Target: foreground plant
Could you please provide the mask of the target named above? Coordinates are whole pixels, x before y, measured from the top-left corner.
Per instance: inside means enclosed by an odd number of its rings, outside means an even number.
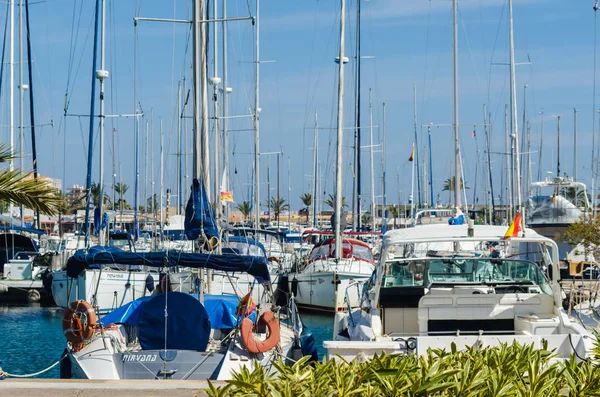
[[[260,366],[251,371],[246,369],[239,373],[226,386],[218,388],[211,384],[208,396],[259,396],[263,397],[312,396],[458,396],[462,397],[477,396],[519,397],[530,396],[600,396],[600,368],[589,361],[578,362],[575,357],[565,361],[556,360],[552,352],[545,349],[535,349],[530,345],[520,345],[516,342],[495,347],[458,351],[453,344],[449,352],[444,350],[429,350],[425,356],[381,354],[366,362],[347,362],[340,358],[320,363],[309,363],[307,356],[291,366],[286,366],[282,360],[273,364],[278,375],[269,374]]]

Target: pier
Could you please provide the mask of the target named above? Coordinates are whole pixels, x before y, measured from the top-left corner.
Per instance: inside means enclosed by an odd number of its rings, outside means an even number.
[[[44,379],[7,379],[0,381],[0,395],[18,395],[22,397],[36,397],[41,395],[49,397],[75,397],[104,397],[108,393],[136,397],[167,396],[180,397],[199,397],[208,395],[203,391],[209,388],[207,381],[182,381],[176,380],[160,381],[131,380],[125,381],[121,380],[113,381]],[[215,386],[223,386],[226,382],[216,381]]]

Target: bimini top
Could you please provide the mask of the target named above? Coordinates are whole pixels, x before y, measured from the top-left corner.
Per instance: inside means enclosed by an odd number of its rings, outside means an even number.
[[[83,271],[95,265],[109,264],[115,264],[131,266],[168,267],[179,266],[193,268],[206,268],[229,272],[245,272],[255,277],[259,283],[271,282],[266,257],[262,256],[234,255],[225,255],[198,253],[188,253],[176,251],[138,252],[127,252],[113,247],[95,246],[85,250],[77,250],[73,256],[68,259],[67,266],[67,276],[75,278]]]
[[[509,228],[506,226],[474,225],[474,237],[468,237],[468,224],[458,225],[435,224],[433,225],[418,225],[414,227],[391,230],[384,235],[384,246],[395,244],[418,242],[439,241],[450,241],[462,239],[476,241],[501,241]],[[533,230],[525,227],[523,237],[515,238],[511,239],[521,239],[529,241],[550,242],[554,241],[542,236]]]

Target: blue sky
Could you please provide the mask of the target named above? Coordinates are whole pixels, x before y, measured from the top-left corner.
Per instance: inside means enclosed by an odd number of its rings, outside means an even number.
[[[373,0],[362,3],[362,54],[375,57],[362,62],[362,124],[369,125],[368,91],[373,90],[373,125],[382,126],[382,102],[387,104],[387,133],[386,158],[388,202],[405,201],[410,190],[410,165],[407,161],[413,144],[413,84],[417,87],[418,124],[438,123],[445,124],[452,122],[452,58],[451,1],[404,0]],[[301,207],[299,196],[310,189],[314,113],[318,110],[320,127],[335,127],[336,85],[336,65],[333,61],[338,51],[339,0],[261,0],[261,60],[275,60],[261,65],[261,152],[282,151],[281,196],[288,196],[288,158],[290,165],[292,209]],[[532,171],[537,176],[541,110],[544,114],[543,172],[556,169],[556,115],[561,115],[561,172],[573,173],[573,108],[578,108],[578,179],[591,185],[593,43],[594,1],[514,0],[515,50],[517,63],[531,59],[531,64],[516,67],[520,131],[522,131],[523,85],[527,85],[527,119],[531,124]],[[137,28],[137,69],[133,68],[134,16],[189,18],[189,1],[107,1],[107,68],[111,74],[106,84],[107,113],[133,113],[133,78],[137,83],[136,97],[147,117],[141,120],[140,198],[144,190],[144,141],[146,121],[153,126],[152,149],[156,190],[159,184],[159,125],[162,118],[166,159],[165,186],[176,190],[176,84],[184,75],[190,83],[188,25],[140,22]],[[84,185],[89,119],[82,117],[63,117],[64,94],[69,91],[69,114],[89,114],[91,75],[93,2],[78,0],[51,0],[31,6],[36,124],[54,122],[54,126],[44,126],[37,132],[40,173],[62,179],[64,165],[67,186]],[[493,119],[492,151],[504,152],[504,105],[508,103],[508,67],[490,64],[508,62],[507,4],[505,0],[470,0],[459,2],[459,64],[461,145],[470,203],[474,195],[484,202],[484,134],[481,126],[484,102]],[[253,75],[254,45],[250,21],[229,23],[230,115],[247,115],[253,107],[254,80]],[[110,188],[112,169],[111,130],[116,129],[117,145],[115,156],[117,179],[131,186],[126,198],[133,202],[133,119],[121,118],[107,121],[105,184]],[[229,122],[233,190],[236,203],[247,198],[252,145],[251,119],[242,117]],[[453,155],[451,128],[433,128],[433,179],[436,195],[450,174]],[[351,60],[346,70],[345,127],[351,127],[354,121],[353,68],[356,0],[348,1],[347,52]],[[319,138],[323,191],[332,193],[335,133],[322,130]],[[3,142],[8,140],[8,69],[5,64],[0,101]],[[344,144],[344,195],[351,198],[351,131],[347,132]],[[255,12],[253,0],[228,0],[228,15],[240,16]],[[363,150],[363,196],[367,206],[370,193],[368,152]],[[261,182],[267,181],[267,166],[270,161],[272,188],[275,189],[275,158],[262,157]],[[493,159],[495,196],[499,194],[500,172],[505,160],[496,154]],[[98,141],[95,145],[94,180],[98,181]],[[419,128],[419,147],[426,145],[426,129]],[[375,153],[376,178],[380,178],[380,153]],[[0,8],[0,29],[6,19],[6,8]],[[373,129],[375,143],[381,139],[381,129]],[[363,145],[368,144],[369,130],[363,129]],[[29,131],[26,131],[26,153],[30,153]],[[266,199],[266,185],[261,186],[263,203]],[[67,145],[62,150],[66,124]],[[382,195],[378,181],[375,195]],[[448,200],[447,193],[440,196],[443,202]],[[474,128],[478,139],[470,137]]]

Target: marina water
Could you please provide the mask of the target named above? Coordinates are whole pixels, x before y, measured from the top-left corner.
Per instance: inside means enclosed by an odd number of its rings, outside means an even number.
[[[28,306],[0,306],[0,359],[3,370],[12,374],[30,374],[46,368],[57,361],[66,347],[66,341],[62,331],[62,322],[63,310],[55,307],[45,307],[38,305],[32,304]],[[303,324],[314,334],[320,359],[326,353],[321,344],[325,340],[332,339],[333,316],[328,314],[316,314],[308,313],[302,315]],[[59,378],[59,367],[58,365],[47,372],[38,376],[40,378]]]

